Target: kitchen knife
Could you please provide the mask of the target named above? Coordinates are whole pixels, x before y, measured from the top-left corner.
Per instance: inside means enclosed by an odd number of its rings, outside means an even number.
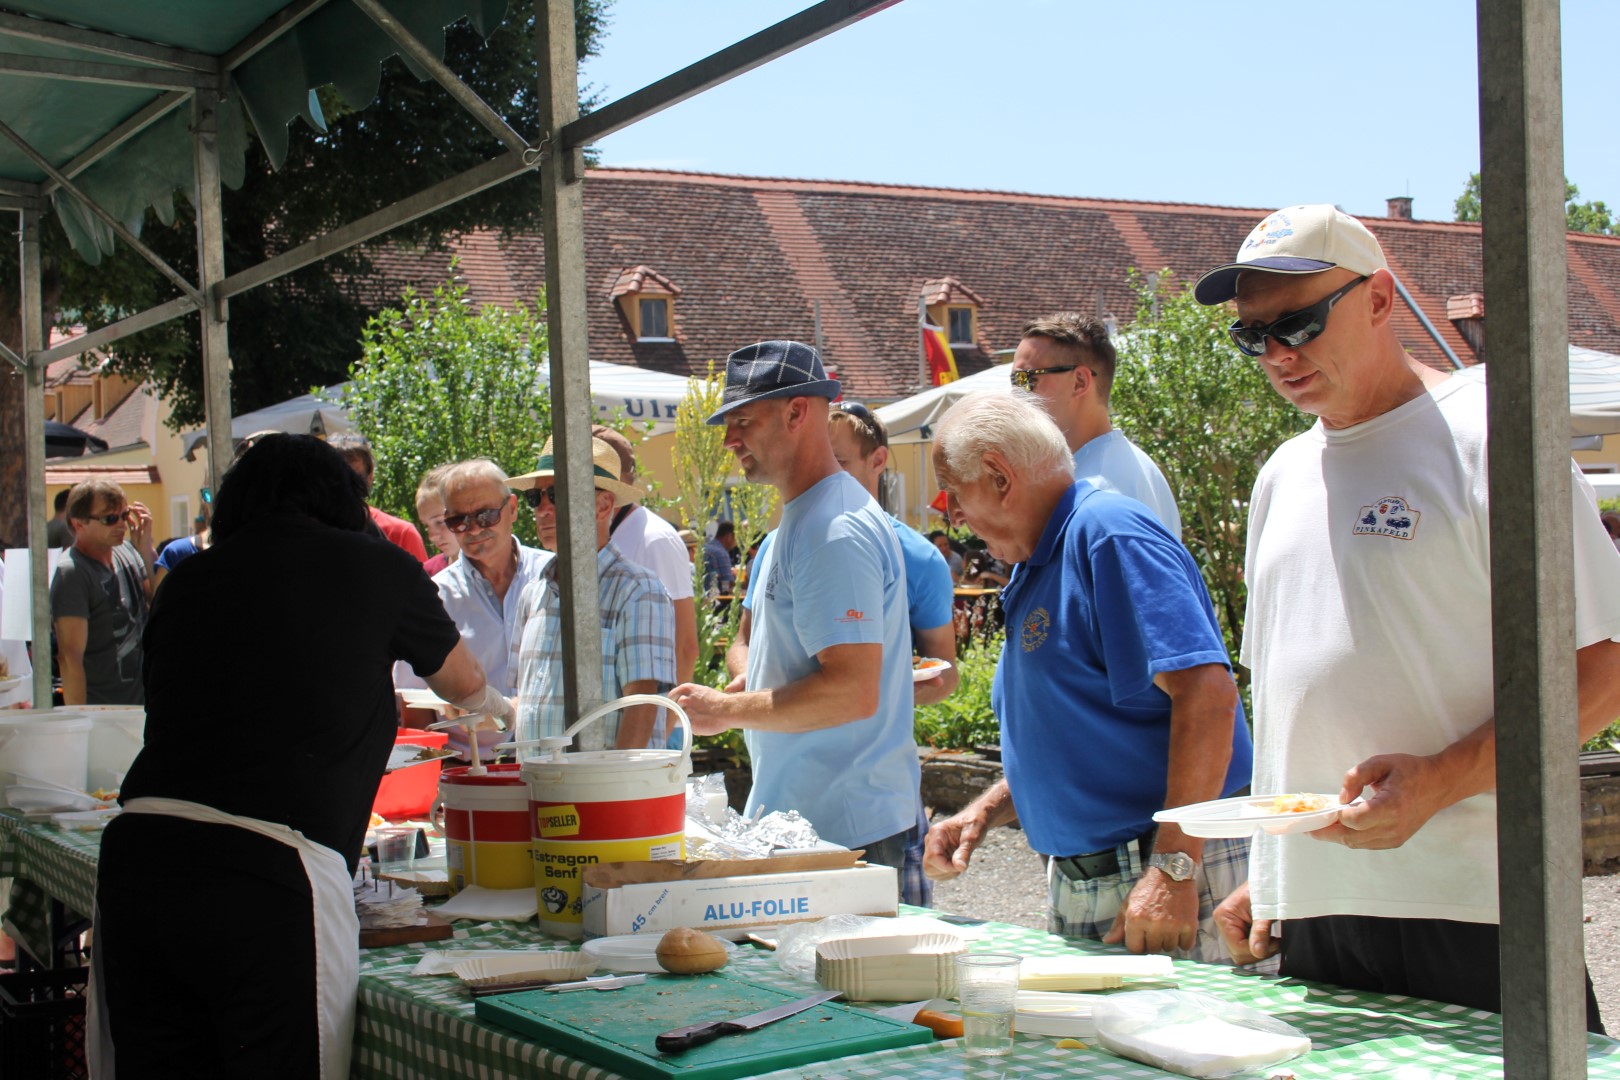
[[[677,1053],[708,1043],[721,1036],[745,1032],[810,1009],[817,1005],[841,996],[841,991],[832,990],[820,992],[789,1003],[734,1019],[708,1022],[675,1029],[658,1035],[655,1041],[657,1049],[664,1053]]]

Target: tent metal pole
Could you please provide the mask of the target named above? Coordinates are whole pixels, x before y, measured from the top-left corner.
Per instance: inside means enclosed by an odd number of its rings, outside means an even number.
[[[542,173],[542,218],[545,258],[554,452],[557,462],[558,515],[565,716],[578,717],[600,703],[603,683],[595,502],[590,430],[595,412],[589,385],[582,150],[564,151],[556,139]],[[541,118],[547,132],[560,133],[578,114],[577,65],[573,0],[535,0],[537,49],[539,53]],[[581,730],[576,741],[581,750],[606,747],[601,724]]]
[[[215,73],[176,69],[158,68],[7,53],[0,53],[0,73],[13,76],[49,78],[96,84],[149,88],[184,89],[219,86],[222,77]]]
[[[13,37],[57,44],[123,58],[164,65],[168,67],[210,73],[221,70],[220,59],[208,54],[115,34],[106,33],[0,10],[0,33]]]
[[[350,0],[367,16],[415,63],[424,69],[468,113],[514,153],[522,153],[531,147],[503,118],[469,87],[431,50],[426,47],[377,0]]]
[[[1488,448],[1496,754],[1498,769],[1498,831],[1504,1067],[1507,1080],[1578,1080],[1586,1076],[1582,924],[1582,857],[1579,802],[1576,663],[1572,651],[1574,612],[1570,477],[1566,274],[1559,5],[1545,0],[1478,0],[1484,287],[1492,310]]]
[[[78,355],[199,309],[189,297],[178,297],[173,300],[93,331],[69,339],[41,352],[32,358],[44,366],[65,357]]]
[[[164,260],[144,244],[115,217],[86,195],[8,125],[0,121],[0,135],[9,140],[60,187],[78,199],[88,209],[182,292],[200,307],[202,302],[200,293]]]
[[[27,507],[33,659],[33,705],[38,708],[48,708],[52,703],[48,547],[44,523],[48,518],[45,490],[45,447],[44,364],[32,359],[25,370],[24,452],[27,481]],[[23,356],[32,358],[44,342],[40,232],[40,213],[34,211],[21,214],[20,252]]]
[[[219,92],[201,89],[193,98],[193,144],[197,188],[196,219],[200,289],[210,300],[200,307],[204,400],[208,431],[209,473],[211,489],[217,493],[224,473],[233,459],[228,328],[228,300],[214,296],[214,288],[225,276],[224,238],[218,132]]]
[[[221,63],[223,70],[232,71],[294,28],[305,18],[324,5],[328,0],[296,0],[275,13],[248,37],[224,54]]]
[[[583,147],[652,115],[891,6],[900,0],[824,0],[651,84],[563,126],[559,143],[565,150]]]

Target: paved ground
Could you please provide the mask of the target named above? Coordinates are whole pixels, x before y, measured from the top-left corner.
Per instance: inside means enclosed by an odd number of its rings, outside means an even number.
[[[975,854],[970,871],[955,881],[936,883],[935,907],[955,913],[1037,928],[1045,928],[1045,879],[1040,860],[1028,848],[1022,831],[997,828]],[[1587,960],[1602,1013],[1612,1033],[1620,1033],[1620,875],[1586,878],[1583,885]]]

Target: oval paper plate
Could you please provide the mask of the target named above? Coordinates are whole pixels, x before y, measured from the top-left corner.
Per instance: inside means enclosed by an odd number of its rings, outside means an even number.
[[[935,678],[952,667],[951,662],[930,658],[920,658],[918,663],[928,662],[933,666],[919,667],[913,666],[913,680],[915,684]]]
[[[635,935],[619,935],[586,940],[580,947],[580,953],[593,958],[601,969],[613,973],[663,973],[665,969],[657,963],[656,950],[662,935],[651,933]],[[732,942],[721,939],[729,960],[738,948]]]
[[[1192,804],[1154,813],[1154,822],[1177,824],[1188,835],[1201,838],[1238,838],[1252,835],[1260,828],[1273,835],[1311,832],[1335,823],[1345,806],[1337,803],[1337,795],[1316,795],[1328,803],[1323,810],[1298,813],[1277,813],[1271,810],[1277,796],[1246,796]]]

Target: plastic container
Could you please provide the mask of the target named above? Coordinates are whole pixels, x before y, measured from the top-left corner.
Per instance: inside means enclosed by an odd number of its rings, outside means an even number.
[[[87,790],[88,759],[92,720],[73,709],[0,711],[0,787],[15,784],[18,776],[47,781],[79,791]]]
[[[540,740],[553,751],[551,758],[524,760],[520,773],[527,784],[534,853],[533,878],[538,895],[540,928],[544,932],[572,939],[583,938],[581,869],[593,863],[685,858],[685,784],[691,770],[691,728],[686,715],[669,699],[653,695],[633,695],[607,703],[572,724],[563,738]],[[630,704],[661,704],[677,717],[685,734],[682,750],[636,749],[562,753],[576,732],[591,722]]]
[[[86,715],[92,723],[88,754],[87,785],[92,789],[118,790],[144,743],[145,710],[137,707],[87,706],[72,709]]]
[[[398,769],[382,777],[373,805],[373,813],[392,820],[425,817],[434,804],[443,767],[441,760]],[[395,744],[443,748],[449,739],[446,733],[412,729],[398,729]]]
[[[445,854],[451,889],[456,893],[471,884],[490,889],[526,888],[535,882],[528,791],[517,764],[489,765],[481,776],[464,767],[443,770],[438,789],[444,809]]]
[[[85,992],[90,969],[79,967],[0,975],[0,1077],[28,1078],[32,1080],[87,1080],[89,1073],[85,1052]]]

